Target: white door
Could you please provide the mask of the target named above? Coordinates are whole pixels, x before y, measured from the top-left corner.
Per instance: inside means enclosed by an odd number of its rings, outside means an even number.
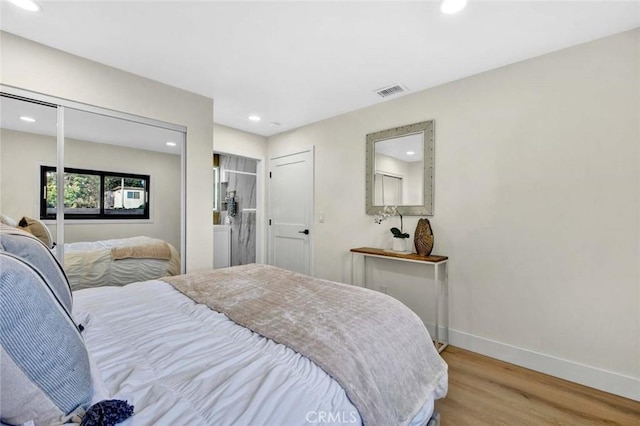
[[[276,157],[270,159],[269,200],[269,264],[293,271],[309,275],[311,274],[311,250],[313,203],[313,150]]]

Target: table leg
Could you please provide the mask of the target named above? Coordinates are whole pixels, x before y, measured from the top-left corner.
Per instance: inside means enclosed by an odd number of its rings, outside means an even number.
[[[364,265],[363,284],[364,288],[367,288],[367,256],[364,256],[363,261]]]
[[[443,264],[444,268],[444,287],[445,295],[444,299],[445,305],[444,309],[445,311],[445,320],[446,342],[446,346],[448,346],[450,340],[449,339],[449,295],[448,274],[448,261]]]
[[[442,352],[449,344],[449,319],[448,296],[448,270],[447,261],[435,265],[436,271],[435,277],[436,283],[436,302],[439,307],[440,303],[440,286],[443,285],[443,290],[444,308],[443,306],[444,316],[445,337],[444,341],[439,341],[439,316],[436,320],[436,340],[438,344],[438,352]],[[438,272],[440,265],[444,268],[442,272],[442,285],[438,279]],[[436,315],[438,315],[438,310],[436,307]]]
[[[439,336],[439,316],[440,294],[439,269],[439,265],[434,263],[434,280],[436,296],[435,299],[435,337],[436,347],[440,352],[440,348],[441,342]]]
[[[354,285],[354,275],[355,275],[354,271],[355,263],[354,254],[355,253],[351,252],[351,285]]]

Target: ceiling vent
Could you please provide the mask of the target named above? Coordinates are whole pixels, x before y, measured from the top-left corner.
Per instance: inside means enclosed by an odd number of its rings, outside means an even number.
[[[401,84],[397,84],[395,85],[390,86],[380,89],[376,90],[376,93],[383,98],[386,97],[392,96],[408,91],[407,87]]]

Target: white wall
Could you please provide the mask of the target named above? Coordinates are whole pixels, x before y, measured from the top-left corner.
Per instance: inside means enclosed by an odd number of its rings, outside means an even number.
[[[99,225],[70,221],[65,228],[65,242],[90,241],[114,238],[123,238],[143,235],[162,239],[170,243],[179,250],[180,246],[180,160],[179,156],[112,145],[65,139],[65,161],[68,167],[151,175],[150,185],[151,219],[137,222],[123,221],[110,221]],[[3,213],[17,220],[24,216],[39,217],[39,183],[41,165],[56,166],[56,138],[4,129],[0,133],[0,203]],[[54,236],[56,229],[55,225],[48,225]]]
[[[202,233],[202,224],[211,224],[211,208],[213,200],[213,174],[211,166],[211,156],[213,140],[213,100],[199,95],[166,85],[45,46],[4,32],[0,32],[0,46],[2,54],[0,76],[2,83],[24,89],[101,107],[186,126],[187,135],[186,250],[186,265],[188,270],[211,268],[213,264],[213,233]]]
[[[315,145],[316,155],[315,198],[316,214],[325,214],[325,223],[317,223],[314,241],[315,274],[322,278],[348,282],[350,274],[349,248],[363,246],[383,247],[390,245],[389,227],[399,225],[397,217],[377,226],[365,212],[365,136],[369,133],[426,120],[435,119],[435,215],[430,218],[435,235],[434,254],[450,255],[450,293],[452,341],[458,345],[640,400],[640,293],[639,289],[640,145],[640,76],[639,61],[640,29],[518,63],[280,134],[268,139],[269,154]],[[394,266],[378,263],[377,269],[394,269],[395,283],[388,284],[390,293],[411,305],[429,323],[427,285],[411,276],[430,273],[416,266]],[[405,229],[414,230],[418,217],[405,219]]]
[[[265,160],[267,153],[267,138],[262,136],[218,124],[214,124],[214,142],[213,144],[215,152],[222,153],[249,158],[261,160]]]
[[[266,175],[265,168],[267,152],[267,138],[261,136],[214,123],[214,136],[213,149],[216,153],[220,153],[244,157],[258,160],[257,165],[256,212],[256,262],[261,263],[266,263],[266,239],[265,235],[266,208],[265,197]]]

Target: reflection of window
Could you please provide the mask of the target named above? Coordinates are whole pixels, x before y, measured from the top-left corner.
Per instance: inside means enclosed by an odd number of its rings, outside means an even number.
[[[148,198],[150,177],[146,175],[136,175],[90,170],[65,168],[64,181],[64,206],[65,218],[70,219],[149,219],[149,207]],[[57,192],[56,167],[41,166],[41,196],[40,215],[41,219],[56,219]]]

